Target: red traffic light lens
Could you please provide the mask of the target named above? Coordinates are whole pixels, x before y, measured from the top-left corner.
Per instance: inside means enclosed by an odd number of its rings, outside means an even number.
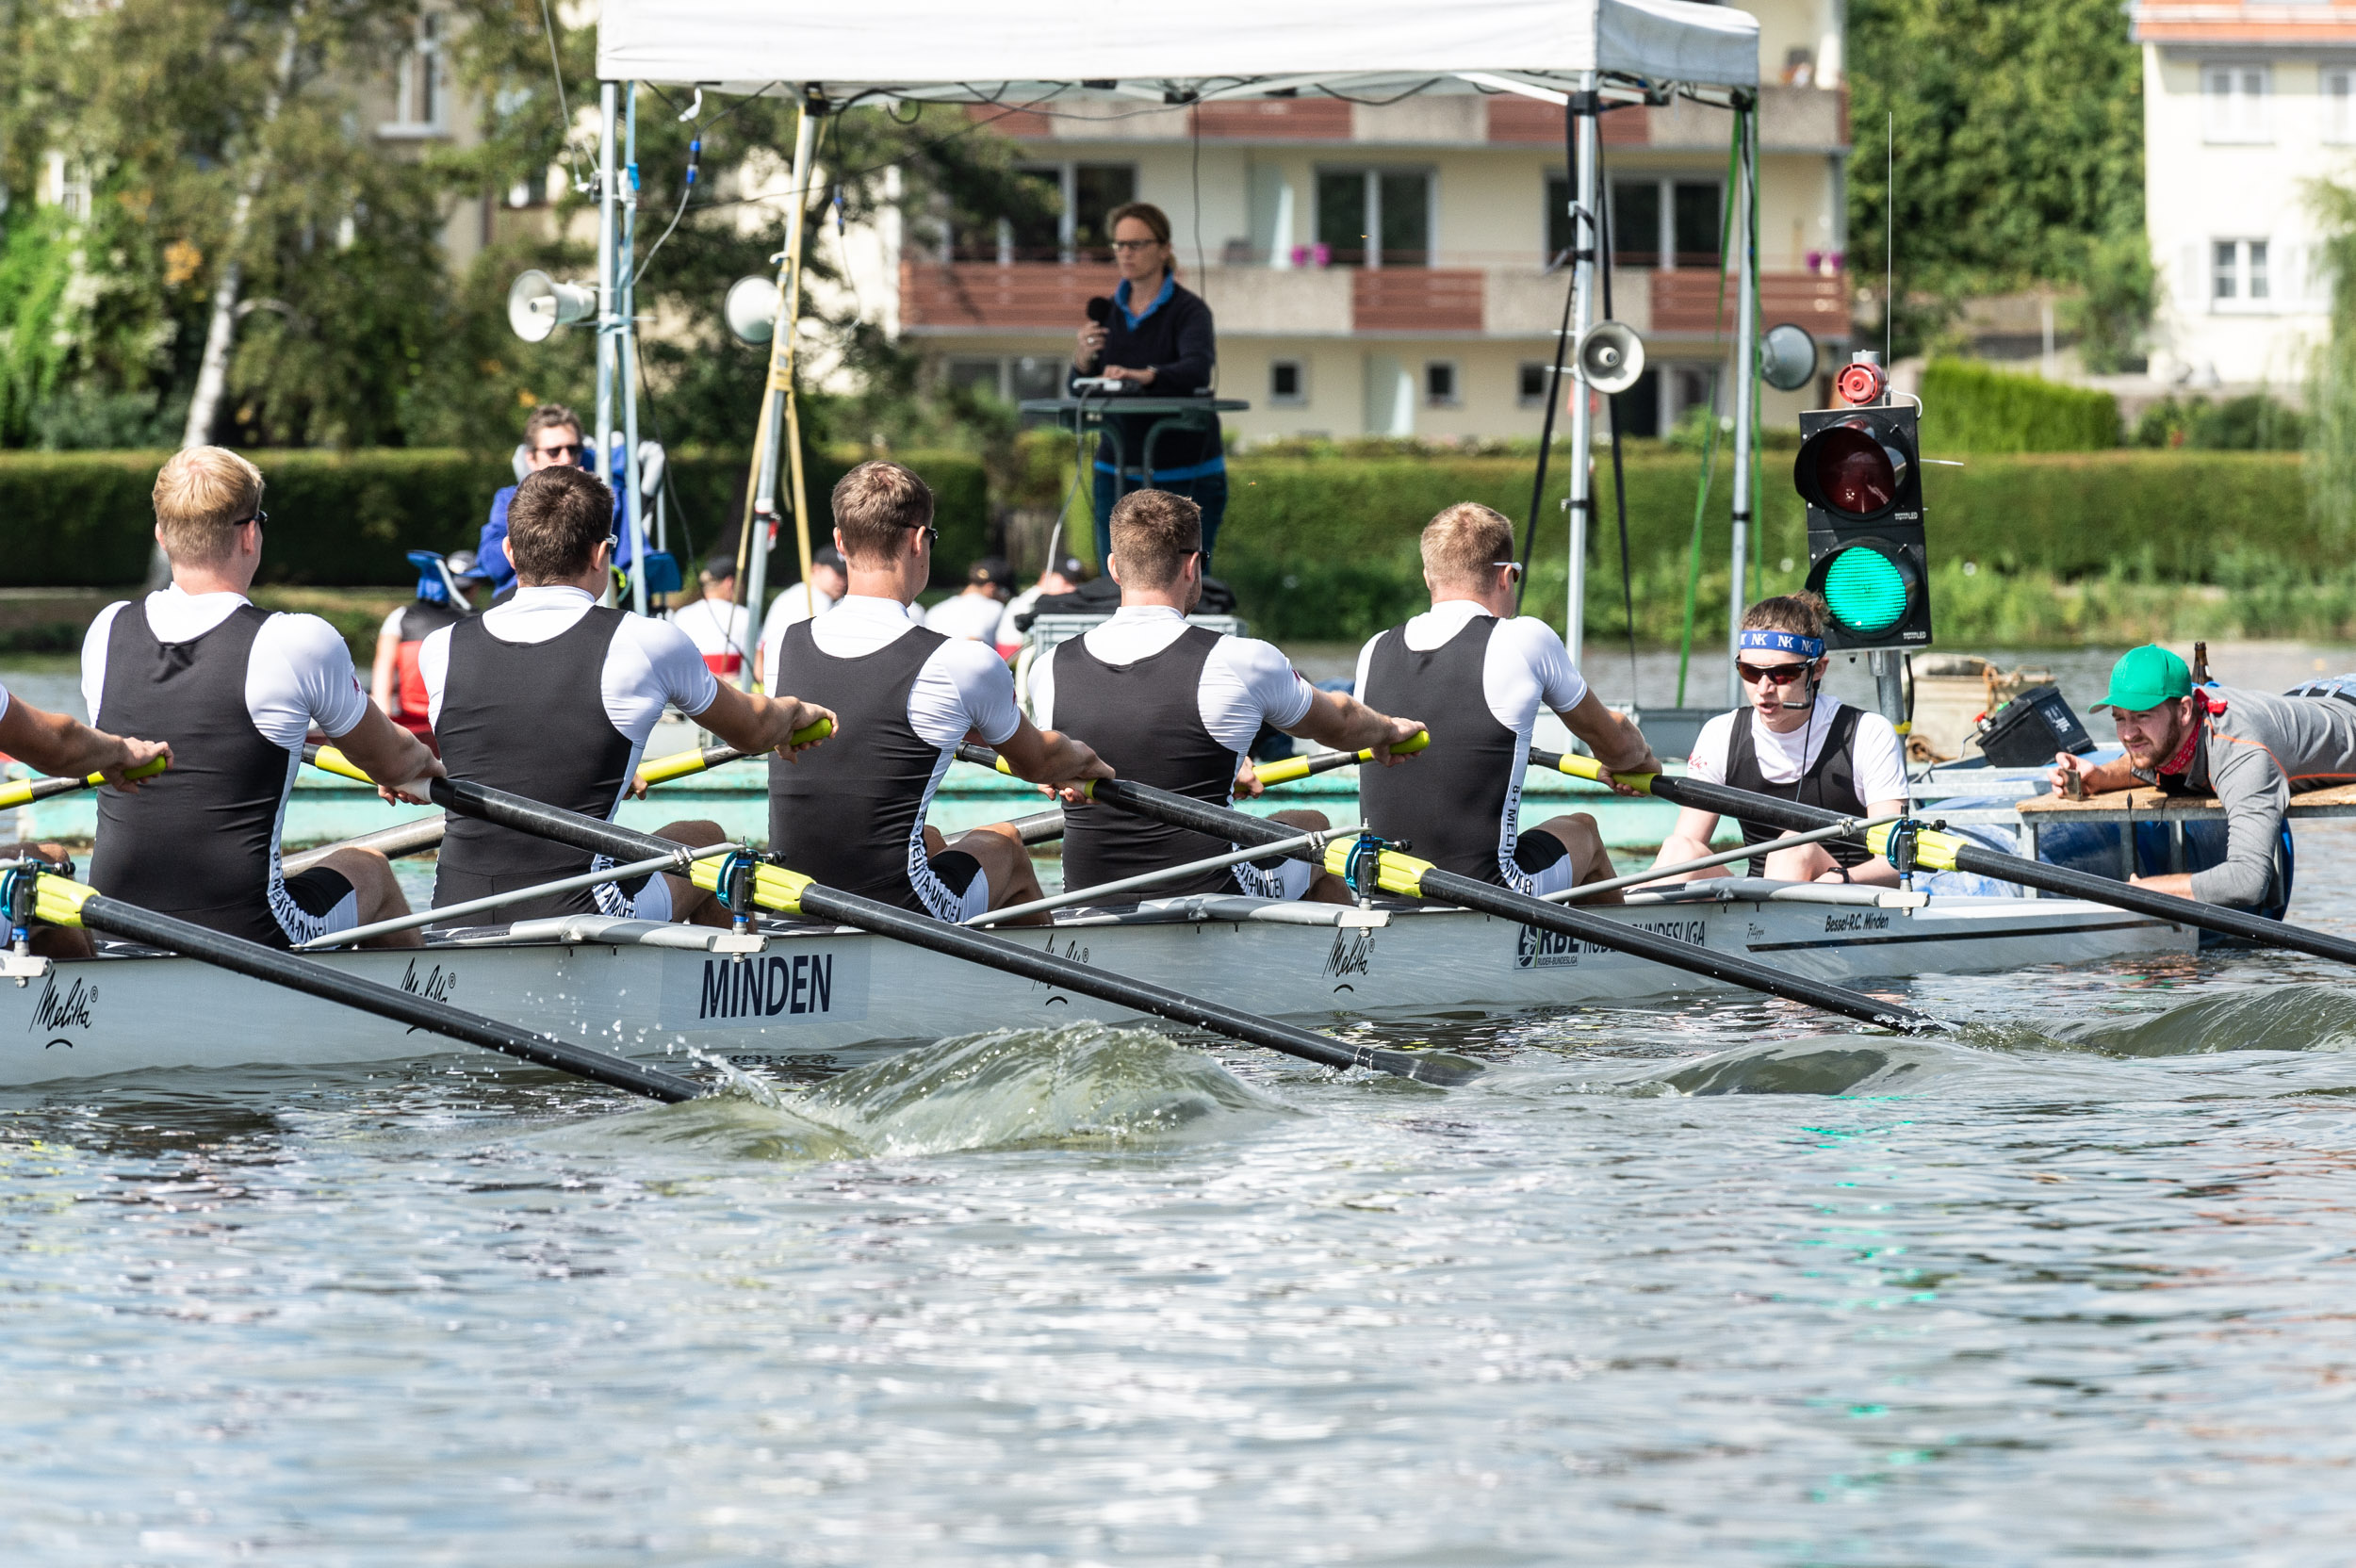
[[[1881,369],[1877,365],[1854,362],[1842,368],[1836,380],[1836,392],[1842,401],[1855,407],[1873,403],[1881,397],[1887,383]]]
[[[1846,520],[1861,520],[1880,514],[1895,504],[1910,472],[1911,459],[1901,437],[1877,427],[1866,416],[1852,416],[1820,430],[1804,443],[1795,465],[1795,481],[1804,499]]]

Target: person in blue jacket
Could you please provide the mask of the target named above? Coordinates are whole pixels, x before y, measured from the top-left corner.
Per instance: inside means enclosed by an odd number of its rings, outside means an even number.
[[[592,469],[580,416],[563,404],[544,403],[535,408],[527,420],[523,439],[525,462],[532,472],[562,465]],[[508,508],[517,487],[512,484],[497,491],[492,501],[488,519],[482,531],[477,553],[481,573],[490,579],[495,597],[503,599],[515,587],[515,574],[506,547]],[[634,564],[636,551],[622,524],[620,498],[622,476],[618,470],[608,478],[616,498],[616,531],[618,539],[613,560],[617,566],[627,568]]]

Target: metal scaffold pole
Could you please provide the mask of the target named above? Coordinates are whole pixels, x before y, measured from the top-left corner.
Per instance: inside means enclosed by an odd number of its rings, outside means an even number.
[[[1592,449],[1594,437],[1593,395],[1578,365],[1576,348],[1595,320],[1596,268],[1598,264],[1598,125],[1595,74],[1585,73],[1568,110],[1575,117],[1577,166],[1571,172],[1575,193],[1572,218],[1573,316],[1570,339],[1574,347],[1571,369],[1576,388],[1571,411],[1570,455],[1566,503],[1568,544],[1565,641],[1575,666],[1581,657],[1587,536],[1594,508]]]
[[[1750,597],[1749,559],[1754,499],[1753,470],[1754,427],[1759,368],[1756,241],[1757,124],[1755,107],[1739,107],[1742,155],[1737,179],[1733,236],[1736,248],[1738,305],[1734,372],[1734,454],[1728,637],[1727,703],[1738,710],[1744,703],[1738,669],[1741,625]]]
[[[598,218],[594,461],[593,467],[601,481],[609,481],[619,317],[616,285],[619,209],[616,172],[617,83],[600,82],[600,125],[598,163]],[[614,597],[610,581],[599,602],[610,604]]]
[[[636,156],[636,82],[625,83],[625,155],[626,201],[620,212],[617,329],[617,378],[621,402],[624,446],[622,520],[631,546],[630,580],[633,611],[643,615],[649,610],[645,564],[647,544],[642,514],[644,500],[640,486],[634,282],[635,260],[634,238],[639,183]]]

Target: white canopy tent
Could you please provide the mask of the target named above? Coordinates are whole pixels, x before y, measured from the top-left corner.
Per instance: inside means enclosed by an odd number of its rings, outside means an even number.
[[[816,0],[603,0],[597,47],[605,106],[599,323],[616,337],[615,368],[628,365],[629,311],[612,280],[629,278],[627,220],[614,200],[615,85],[641,82],[725,92],[790,94],[803,104],[792,188],[808,189],[819,116],[897,100],[1038,105],[1088,98],[1170,106],[1283,95],[1383,101],[1418,93],[1513,93],[1569,106],[1573,146],[1572,343],[1595,321],[1599,106],[1682,95],[1749,109],[1759,83],[1757,18],[1730,7],[1682,0],[1222,0],[1138,13],[1107,11],[1093,0],[874,0],[860,8]],[[740,576],[759,621],[770,526],[774,522],[780,455],[788,460],[805,581],[810,552],[793,389],[793,345],[805,202],[790,204],[764,404],[744,538],[762,537]],[[1757,367],[1752,245],[1738,248],[1735,526],[1736,620],[1741,614],[1750,499],[1750,422]],[[1570,412],[1568,643],[1579,652],[1587,529],[1593,505],[1590,398],[1576,398]],[[1744,176],[1736,198],[1746,208],[1756,185],[1756,135],[1743,138]],[[1743,209],[1733,232],[1752,232]]]

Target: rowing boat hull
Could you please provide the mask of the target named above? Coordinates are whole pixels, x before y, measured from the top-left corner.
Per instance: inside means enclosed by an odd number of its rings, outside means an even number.
[[[881,1042],[927,1040],[985,1027],[1051,1025],[1081,1017],[1134,1021],[1123,1009],[846,929],[774,931],[761,953],[739,956],[627,940],[522,940],[328,956],[322,960],[378,982],[640,1059],[675,1061],[690,1047],[744,1064],[773,1064]],[[1005,934],[1069,958],[1255,1012],[1317,1024],[1352,1018],[1629,1003],[1726,988],[1661,966],[1474,912],[1414,908],[1375,928],[1226,919],[1070,924]],[[460,1047],[175,956],[112,956],[61,964],[23,987],[0,981],[0,1086],[164,1068],[301,1067],[384,1061]],[[1918,908],[1756,901],[1663,903],[1595,912],[1818,979],[1853,984],[1939,972],[2008,970],[2195,950],[2195,933],[2099,906],[2064,900],[1938,898]]]

